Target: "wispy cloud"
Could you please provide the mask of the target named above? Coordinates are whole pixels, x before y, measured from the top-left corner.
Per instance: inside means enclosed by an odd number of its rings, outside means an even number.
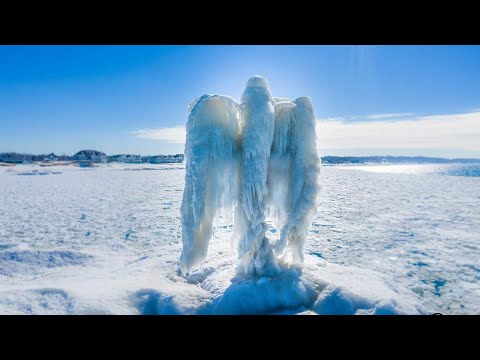
[[[380,149],[389,148],[444,149],[458,149],[476,151],[480,151],[480,112],[471,112],[467,113],[410,117],[404,120],[390,121],[371,120],[351,122],[343,120],[319,119],[317,123],[318,147],[322,149],[347,149],[376,148]]]
[[[338,120],[351,121],[360,122],[364,121],[381,120],[386,120],[391,121],[402,120],[406,118],[410,118],[414,117],[415,113],[409,113],[382,113],[374,114],[352,115],[348,115],[340,117],[328,118],[330,120],[334,120],[332,119]]]
[[[178,126],[176,127],[165,128],[153,129],[146,129],[138,130],[131,132],[138,138],[147,139],[160,140],[172,143],[185,143],[186,131],[184,126]]]
[[[415,115],[413,114],[415,113],[387,113],[383,114],[374,114],[365,116],[366,119],[378,120],[383,119],[402,118]]]
[[[409,149],[428,149],[432,150],[451,149],[480,152],[480,111],[466,113],[423,116],[413,116],[408,113],[376,114],[363,116],[365,120],[351,121],[351,116],[321,119],[317,119],[317,147],[324,150],[333,149],[357,150],[362,149]],[[132,132],[137,138],[159,140],[171,143],[184,144],[186,136],[185,126],[139,130]],[[410,117],[397,120],[399,115]]]

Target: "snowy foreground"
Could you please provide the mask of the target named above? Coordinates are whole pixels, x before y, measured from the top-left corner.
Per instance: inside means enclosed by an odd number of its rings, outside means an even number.
[[[182,164],[144,166],[123,164],[96,168],[56,167],[41,175],[32,171],[38,167],[23,165],[0,170],[0,314],[342,314],[480,313],[480,271],[479,226],[480,177],[433,175],[422,170],[382,171],[380,167],[322,167],[320,203],[305,245],[305,266],[301,276],[292,270],[282,272],[274,278],[234,282],[236,259],[230,248],[231,225],[216,224],[205,263],[186,278],[180,275],[177,268],[182,246],[181,239],[180,212],[185,172]],[[274,237],[277,229],[271,227],[266,235]]]

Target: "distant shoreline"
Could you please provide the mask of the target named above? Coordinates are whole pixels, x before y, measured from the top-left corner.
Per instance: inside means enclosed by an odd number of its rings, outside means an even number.
[[[322,165],[332,165],[379,164],[390,165],[401,164],[405,165],[412,164],[480,164],[480,159],[468,158],[460,158],[450,159],[435,157],[413,156],[323,156],[321,159]],[[55,154],[41,155],[37,155],[13,153],[0,153],[0,166],[7,166],[15,164],[38,164],[42,166],[47,166],[64,165],[78,161],[72,156],[56,156]],[[124,154],[126,155],[120,155],[106,156],[105,162],[93,161],[99,163],[122,163],[131,164],[178,163],[184,163],[183,154],[146,156]]]
[[[11,152],[0,153],[0,164],[32,164],[39,163],[44,166],[55,164],[72,162],[79,163],[89,161],[93,163],[107,163],[116,162],[136,164],[142,164],[183,163],[184,158],[183,154],[154,155],[144,156],[140,155],[124,154],[107,155],[103,152],[96,150],[82,150],[73,155],[56,155],[55,153],[43,154],[30,154]]]
[[[343,157],[337,156],[325,156],[321,158],[323,165],[330,164],[332,165],[341,164],[406,164],[456,164],[460,163],[465,164],[480,164],[480,159],[469,159],[461,158],[451,159],[431,157],[415,156],[367,156],[363,157],[347,156]]]

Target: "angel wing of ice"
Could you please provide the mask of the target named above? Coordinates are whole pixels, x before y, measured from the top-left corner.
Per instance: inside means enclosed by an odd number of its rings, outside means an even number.
[[[187,273],[193,268],[199,265],[206,257],[209,243],[212,233],[213,220],[216,216],[223,215],[229,217],[235,205],[239,190],[240,140],[241,129],[239,105],[232,97],[217,95],[204,95],[193,102],[190,106],[190,113],[186,128],[187,132],[185,150],[186,165],[185,186],[181,208],[182,235],[183,247],[179,265],[182,272]]]
[[[308,230],[317,208],[319,191],[318,175],[320,170],[320,160],[317,153],[316,142],[315,119],[310,98],[306,97],[301,97],[293,101],[286,99],[276,99],[275,110],[275,130],[269,164],[268,186],[269,190],[268,205],[270,215],[276,219],[276,225],[280,230],[280,237],[274,245],[274,249],[281,263],[297,266],[303,264],[304,245]]]

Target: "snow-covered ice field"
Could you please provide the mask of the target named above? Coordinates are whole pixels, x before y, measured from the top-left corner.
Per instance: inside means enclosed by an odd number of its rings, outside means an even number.
[[[320,203],[306,242],[305,268],[300,278],[294,271],[286,271],[277,277],[231,283],[236,259],[230,248],[231,226],[220,221],[215,228],[207,259],[200,269],[185,279],[176,272],[181,249],[180,207],[185,173],[183,164],[147,165],[117,164],[85,169],[70,166],[46,168],[28,165],[0,168],[0,314],[206,314],[217,313],[240,314],[246,313],[305,314],[408,314],[440,312],[446,314],[480,314],[480,167],[473,165],[398,165],[322,166]],[[276,236],[273,224],[268,236]]]

